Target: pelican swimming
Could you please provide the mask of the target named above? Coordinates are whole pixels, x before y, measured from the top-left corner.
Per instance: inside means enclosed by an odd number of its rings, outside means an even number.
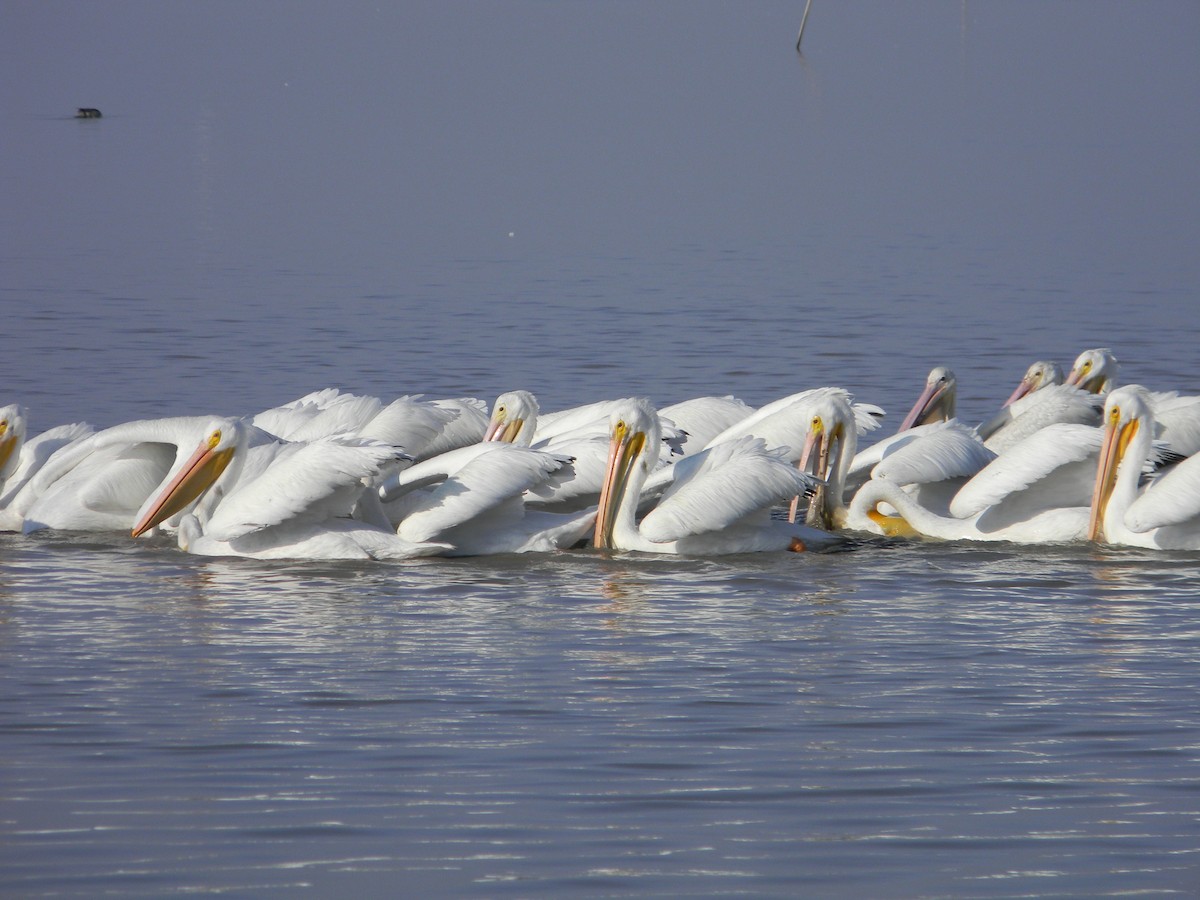
[[[504,442],[567,456],[572,459],[573,478],[557,480],[526,496],[526,505],[546,512],[567,513],[579,512],[597,505],[605,477],[609,444],[607,432],[609,414],[619,401],[601,401],[541,416],[537,398],[529,391],[515,390],[497,396],[483,440]],[[660,415],[660,425],[667,436],[661,443],[656,467],[663,467],[683,451],[683,445],[690,437]]]
[[[48,528],[63,530],[125,530],[130,528],[141,505],[165,483],[172,469],[187,457],[211,420],[211,416],[186,416],[128,422],[90,434],[56,452],[31,479],[28,486],[32,499],[24,514],[22,530],[27,533]],[[275,439],[255,429],[258,441]]]
[[[1140,487],[1147,464],[1153,466],[1157,452],[1154,442],[1156,425],[1151,404],[1144,388],[1132,385],[1114,389],[1105,402],[1103,446],[1097,471],[1088,535],[1090,539],[1131,546],[1166,549],[1200,549],[1200,456],[1190,456],[1144,487]]]
[[[31,438],[27,438],[27,414],[17,404],[0,408],[0,531],[19,532],[23,530],[25,512],[36,498],[38,489],[31,481],[56,452],[91,433],[91,426],[84,423],[56,426]]]
[[[623,400],[603,400],[549,413],[539,412],[531,446],[539,449],[558,448],[570,442],[597,437],[607,438],[611,412],[622,404]],[[674,423],[660,414],[659,421],[662,438],[658,448],[660,462],[665,464],[672,458],[683,454],[682,446],[686,437]]]
[[[1030,365],[1015,389],[1002,406],[1007,407],[1024,396],[1050,386],[1062,384],[1064,380],[1064,375],[1060,366],[1053,361],[1039,360]],[[981,437],[987,438],[987,434],[981,433]]]
[[[989,462],[956,492],[945,514],[929,509],[898,483],[882,478],[867,481],[850,502],[850,521],[860,523],[868,519],[876,526],[869,530],[891,534],[915,534],[939,539],[1036,543],[1082,540],[1086,536],[1089,499],[1100,442],[1099,429],[1081,425],[1060,424],[1048,426]],[[893,508],[895,516],[881,510],[881,503]]]
[[[844,489],[855,493],[870,478],[886,478],[904,486],[908,492],[918,494],[919,502],[938,511],[943,510],[958,487],[990,462],[995,454],[985,448],[975,431],[963,425],[954,417],[957,397],[957,377],[948,367],[940,366],[930,370],[921,393],[895,434],[881,439],[855,454],[846,471]],[[854,521],[848,520],[848,507],[841,515],[848,528],[867,528],[870,523],[857,516]]]
[[[181,516],[177,540],[182,550],[203,555],[226,555],[259,558],[354,559],[405,559],[442,553],[447,545],[435,542],[410,542],[399,537],[378,516],[369,487],[396,451],[386,444],[334,437],[308,442],[286,442],[263,438],[264,433],[238,419],[213,418],[205,425],[203,436],[191,454],[173,467],[168,482],[142,505],[130,532],[137,538],[173,517]],[[368,510],[365,519],[359,517],[365,500]]]
[[[829,533],[795,523],[788,523],[771,518],[770,507],[813,489],[816,482],[787,461],[782,452],[769,453],[763,440],[746,436],[727,440],[676,462],[666,470],[670,481],[654,508],[638,522],[637,515],[643,486],[655,462],[660,435],[659,417],[651,404],[642,398],[620,401],[611,412],[608,470],[600,500],[592,544],[599,549],[628,550],[653,553],[710,555],[762,551],[801,550],[829,546],[839,540]]]
[[[985,446],[974,430],[955,419],[916,426],[888,437],[857,453],[846,476],[846,490],[853,495],[870,479],[884,479],[900,485],[924,507],[940,514],[948,514],[949,503],[962,486],[996,458],[996,453]],[[850,506],[845,515],[845,527],[863,530],[876,530],[872,522],[859,516],[849,517]]]
[[[0,490],[16,470],[20,462],[19,457],[26,436],[26,418],[19,406],[13,404],[0,409]]]
[[[542,511],[528,507],[526,497],[552,493],[557,484],[573,477],[572,458],[558,454],[496,441],[482,442],[433,457],[387,479],[378,490],[391,518],[398,520],[397,535],[413,543],[438,542],[451,545],[444,555],[459,556],[570,549],[587,537],[595,522],[595,509],[566,514]]]
[[[514,390],[499,395],[494,403],[483,440],[488,442],[497,441],[525,447],[531,446],[537,426],[540,407],[535,395],[525,390]]]
[[[1015,445],[1044,427],[1053,424],[1076,424],[1094,426],[1100,425],[1103,402],[1102,397],[1073,385],[1059,384],[1046,386],[1018,398],[1007,405],[990,420],[979,427],[978,431],[988,448],[999,453]]]
[[[496,399],[484,439],[542,448],[550,447],[569,439],[605,433],[613,401],[603,401],[540,417],[540,407],[535,395],[522,389],[502,394]],[[742,401],[732,396],[703,396],[682,401],[657,410],[664,433],[663,460],[669,463],[684,455],[699,451],[716,435],[752,414],[754,410]]]
[[[560,513],[577,513],[596,507],[603,484],[608,445],[606,436],[599,430],[601,406],[580,407],[553,415],[558,424],[547,434],[538,434],[540,410],[536,397],[528,391],[518,390],[504,393],[496,398],[484,437],[484,441],[508,443],[518,447],[528,447],[572,458],[572,477],[568,479],[554,479],[539,486],[538,492],[525,495],[527,505],[545,512]]]
[[[1200,451],[1200,397],[1180,394],[1176,391],[1152,391],[1142,387],[1141,392],[1142,400],[1149,406],[1156,428],[1156,438],[1168,445],[1171,451],[1181,456],[1190,456]],[[1066,382],[1092,393],[1106,395],[1116,388],[1119,365],[1113,352],[1105,347],[1085,351],[1079,355]]]
[[[924,389],[897,430],[904,431],[916,426],[955,418],[957,391],[957,379],[953,371],[941,365],[931,370],[926,380]]]
[[[768,449],[809,472],[817,481],[806,512],[806,524],[824,530],[841,527],[844,512],[843,495],[848,470],[856,451],[858,437],[878,427],[884,411],[875,405],[855,402],[848,391],[835,387],[822,387],[804,391],[778,399],[756,410],[713,438],[706,447],[711,449],[734,440],[750,437],[761,438]],[[800,494],[791,499],[788,518],[794,522],[798,513]],[[652,492],[664,477],[661,473],[652,477]]]
[[[1088,349],[1079,354],[1065,380],[1065,384],[1074,385],[1088,392],[1098,394],[1106,394],[1115,386],[1119,370],[1119,362],[1111,349],[1105,348]]]

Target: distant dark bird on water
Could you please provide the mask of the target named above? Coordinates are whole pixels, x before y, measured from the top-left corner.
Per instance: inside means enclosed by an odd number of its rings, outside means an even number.
[[[81,108],[83,107],[77,109],[76,118],[98,119],[102,117],[102,114],[100,110],[96,108]]]

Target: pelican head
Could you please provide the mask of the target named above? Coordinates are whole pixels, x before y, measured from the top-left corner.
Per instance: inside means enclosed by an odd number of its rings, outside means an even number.
[[[1065,384],[1075,385],[1084,390],[1093,393],[1106,393],[1114,386],[1119,368],[1119,363],[1112,351],[1106,348],[1098,348],[1084,351],[1079,355],[1066,379]]]
[[[532,393],[522,390],[505,392],[497,397],[483,441],[497,441],[527,446],[531,444],[536,425],[539,408],[538,402]]]
[[[20,449],[24,442],[26,431],[26,418],[23,410],[16,403],[0,408],[0,486],[16,471],[19,461]]]
[[[613,533],[621,509],[629,509],[630,518],[642,484],[649,473],[653,461],[657,459],[661,435],[661,427],[657,413],[649,401],[642,399],[630,399],[621,403],[612,413],[609,420],[610,448],[599,500],[593,543],[597,549],[611,549],[613,545]],[[633,505],[625,501],[627,496],[633,496]]]
[[[1017,400],[1029,394],[1048,386],[1062,384],[1064,379],[1063,371],[1055,362],[1042,360],[1032,363],[1027,370],[1014,392],[1005,402],[1002,406],[1007,407]]]
[[[1104,522],[1106,510],[1115,488],[1121,463],[1144,422],[1152,423],[1150,407],[1142,389],[1136,386],[1127,386],[1115,390],[1107,396],[1102,422],[1104,432],[1092,501],[1088,537],[1091,541],[1104,540]],[[1141,466],[1140,460],[1137,464],[1140,476]]]
[[[132,537],[137,537],[189,506],[211,488],[228,467],[236,452],[246,441],[246,426],[238,419],[216,419],[206,428],[205,435],[189,458],[177,467],[173,475],[162,490],[147,503],[132,530]]]
[[[955,374],[947,367],[940,366],[934,368],[928,375],[924,389],[898,430],[902,432],[916,426],[941,421],[947,421],[955,417],[957,380]]]
[[[805,524],[826,530],[841,524],[838,520],[842,511],[842,494],[847,470],[857,448],[857,433],[854,412],[848,395],[840,391],[819,392],[813,399],[809,413],[808,428],[798,465],[801,470],[810,473],[820,482],[809,503]],[[798,501],[795,497],[789,511],[789,521],[795,521]]]

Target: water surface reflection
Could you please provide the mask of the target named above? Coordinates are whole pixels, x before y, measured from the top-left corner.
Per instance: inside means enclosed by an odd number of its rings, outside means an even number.
[[[905,872],[905,888],[953,884],[961,895],[1032,891],[1181,886],[1194,874],[1195,774],[1200,734],[1190,683],[1200,653],[1187,581],[1194,559],[1090,550],[867,544],[852,553],[711,561],[572,555],[389,565],[288,565],[196,558],[120,539],[3,538],[3,733],[9,749],[7,887],[22,894],[79,893],[98,883],[125,893],[170,893],[201,885],[236,890],[409,883],[557,895],[566,890],[713,893],[774,891],[800,863],[816,882],[887,895],[889,872]]]

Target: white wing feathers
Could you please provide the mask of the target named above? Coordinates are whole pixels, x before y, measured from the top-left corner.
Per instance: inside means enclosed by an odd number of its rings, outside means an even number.
[[[986,446],[998,453],[1002,453],[1049,425],[1062,424],[1099,425],[1103,406],[1103,398],[1073,386],[1074,385],[1050,385],[1020,398],[979,429],[980,434],[985,436]]]
[[[862,481],[871,476],[872,470],[885,458],[918,439],[949,427],[958,427],[957,419],[920,425],[881,439],[869,446],[857,452],[848,471],[848,482]]]
[[[880,427],[886,415],[885,411],[877,405],[858,402],[853,402],[851,406],[855,416],[858,435],[861,436]]]
[[[1102,431],[1096,427],[1076,424],[1048,425],[1000,455],[963,486],[950,503],[950,513],[957,518],[971,517],[1000,502],[1015,492],[1019,492],[1072,463],[1095,465],[1102,439]]]
[[[251,420],[253,425],[281,438],[288,439],[325,409],[337,401],[341,394],[337,388],[328,388],[313,392],[288,403],[257,413]]]
[[[569,457],[491,441],[466,448],[475,452],[463,455],[464,464],[449,472],[441,484],[430,493],[420,498],[400,523],[397,532],[404,540],[419,542],[432,540],[449,530],[509,502],[521,504],[524,493],[551,479],[570,464]]]
[[[871,472],[871,477],[887,479],[901,485],[933,483],[953,478],[972,477],[996,458],[996,454],[986,447],[973,430],[953,420],[949,423],[936,423],[940,426],[898,446],[894,451],[887,453]]]
[[[290,427],[283,426],[286,433],[272,432],[285,439],[298,442],[313,441],[340,434],[358,434],[383,408],[383,402],[376,397],[342,394],[315,414],[302,421],[294,421]],[[262,427],[256,415],[253,423]]]
[[[537,449],[553,449],[556,445],[593,438],[602,438],[607,442],[610,430],[610,416],[614,410],[623,408],[624,400],[604,400],[552,413],[540,413],[532,443]],[[687,435],[671,420],[660,413],[659,418],[662,440],[665,446],[659,448],[659,455],[680,454]]]
[[[733,396],[719,397],[704,397],[694,398],[659,409],[660,417],[671,421],[682,434],[680,445],[683,452],[689,454],[695,453],[704,447],[719,433],[741,421],[753,413],[753,408]]]
[[[51,428],[26,441],[21,448],[17,466],[9,478],[0,488],[0,505],[10,498],[44,466],[53,454],[65,447],[93,433],[91,426],[85,423],[76,423]]]
[[[295,401],[257,414],[252,421],[254,425],[280,438],[295,442],[313,441],[340,435],[355,436],[391,444],[418,458],[424,458],[480,440],[487,424],[486,404],[474,398],[447,400],[426,400],[418,396],[404,396],[386,405],[376,397],[342,393],[335,389],[326,389],[302,397]]]
[[[1126,525],[1133,531],[1143,532],[1163,526],[1178,525],[1200,516],[1200,454],[1188,458],[1150,484],[1130,505],[1124,517]]]
[[[409,397],[401,397],[384,407],[357,432],[361,437],[392,445],[415,457],[425,451],[450,424],[460,416],[459,411]]]
[[[480,442],[446,452],[422,461],[388,477],[379,488],[380,497],[385,502],[390,502],[415,490],[433,485],[439,484],[457,473],[477,457],[491,451],[495,444]]]
[[[769,448],[788,448],[792,459],[799,457],[809,430],[811,405],[826,400],[849,407],[853,414],[858,435],[879,427],[883,411],[877,406],[853,402],[850,393],[841,388],[824,387],[804,391],[776,400],[762,407],[713,437],[707,446],[712,447],[745,436],[761,437]]]
[[[291,521],[318,521],[350,514],[365,486],[365,481],[376,476],[381,467],[395,458],[393,448],[375,444],[355,446],[333,439],[299,444],[282,445],[268,466],[258,475],[221,498],[204,530],[215,540],[228,541]]]
[[[418,451],[410,451],[417,460],[429,459],[443,453],[482,441],[489,421],[487,404],[483,401],[475,398],[457,398],[455,399],[439,399],[428,401],[436,408],[456,414],[430,443]]]
[[[1184,456],[1191,456],[1200,451],[1200,398],[1192,397],[1179,397],[1154,408],[1154,415],[1159,427],[1159,437],[1168,444],[1170,450]]]
[[[780,454],[768,451],[763,439],[746,437],[720,444],[701,453],[680,460],[672,467],[673,479],[657,506],[641,521],[640,530],[645,537],[654,542],[669,542],[695,534],[721,530],[753,513],[761,511],[811,489],[817,483],[783,459]]]

